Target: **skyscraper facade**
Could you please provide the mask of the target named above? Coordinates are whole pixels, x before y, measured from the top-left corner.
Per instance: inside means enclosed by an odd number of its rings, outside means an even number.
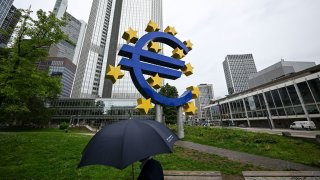
[[[204,112],[203,107],[210,105],[210,102],[213,98],[214,97],[213,88],[212,84],[201,84],[196,87],[198,87],[200,92],[199,97],[195,99],[195,104],[197,108],[197,111],[196,118],[201,119],[203,119],[204,115]]]
[[[73,64],[68,58],[60,57],[49,57],[46,61],[42,61],[38,63],[38,69],[48,71],[50,76],[54,77],[58,76],[62,79],[60,81],[62,86],[61,90],[60,97],[70,97],[71,93],[72,86],[76,69],[76,65]]]
[[[66,24],[65,26],[61,28],[65,35],[67,35],[69,39],[68,41],[64,40],[63,40],[58,43],[51,46],[49,51],[49,55],[53,57],[63,57],[67,58],[77,65],[81,48],[85,32],[86,23],[83,21],[77,19],[67,12],[66,13],[68,0],[57,0],[54,7],[53,11],[56,15],[56,17],[60,19],[64,17],[65,15],[66,20]]]
[[[150,19],[159,25],[160,30],[162,30],[162,0],[97,0],[93,2],[88,25],[78,67],[72,96],[82,98],[94,98],[98,97],[111,98],[118,98],[133,99],[141,96],[140,95],[132,83],[129,72],[124,72],[125,76],[115,84],[113,85],[111,81],[106,79],[105,78],[106,69],[107,65],[117,65],[120,59],[117,54],[122,45],[127,43],[122,37],[123,32],[128,30],[129,26],[138,32],[139,37],[143,36],[146,32],[144,31]]]
[[[21,17],[21,13],[20,12],[16,7],[12,5],[9,10],[1,25],[0,26],[0,30],[6,33],[0,33],[0,47],[4,47],[7,46],[7,45],[14,30],[14,29],[19,21],[20,17]],[[1,14],[0,16],[2,16]]]
[[[249,87],[248,83],[249,77],[252,74],[257,73],[257,71],[254,60],[252,54],[243,54],[239,55],[227,55],[223,63],[223,66],[229,95],[234,93],[243,91],[248,89]]]
[[[1,0],[0,3],[0,27],[3,23],[3,22],[5,19],[12,5],[14,0]]]

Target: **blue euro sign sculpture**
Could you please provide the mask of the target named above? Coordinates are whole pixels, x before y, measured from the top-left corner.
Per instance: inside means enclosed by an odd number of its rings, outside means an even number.
[[[135,86],[142,95],[146,98],[151,98],[152,103],[170,106],[181,106],[185,104],[192,99],[192,92],[189,90],[185,91],[179,98],[170,98],[162,95],[155,91],[148,83],[144,78],[143,74],[152,75],[158,73],[160,77],[174,80],[180,78],[182,74],[180,70],[185,64],[185,62],[177,59],[159,54],[142,49],[149,41],[160,42],[168,45],[174,49],[178,47],[178,48],[183,49],[185,55],[189,51],[185,44],[175,37],[167,33],[161,32],[150,32],[141,37],[136,43],[135,47],[127,45],[123,45],[118,54],[128,58],[122,58],[119,64],[122,70],[125,70],[129,71],[133,82]]]

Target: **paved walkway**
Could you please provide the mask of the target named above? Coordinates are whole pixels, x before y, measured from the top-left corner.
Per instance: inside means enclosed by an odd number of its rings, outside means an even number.
[[[245,163],[254,164],[252,165],[263,167],[274,170],[292,170],[307,171],[305,170],[312,171],[319,171],[320,169],[320,168],[311,167],[306,165],[291,162],[283,160],[275,159],[272,158],[255,155],[250,154],[241,152],[224,149],[195,143],[187,141],[179,141],[175,144],[181,147],[191,149],[210,154],[214,154],[220,156],[225,157],[231,160],[239,161]]]
[[[257,132],[273,134],[282,135],[282,132],[288,132],[292,135],[291,136],[295,137],[308,138],[315,139],[316,135],[319,134],[320,136],[320,130],[306,131],[308,130],[298,130],[284,129],[280,129],[274,128],[276,129],[258,128],[248,128],[234,127],[228,127],[231,128],[241,129],[246,131]]]

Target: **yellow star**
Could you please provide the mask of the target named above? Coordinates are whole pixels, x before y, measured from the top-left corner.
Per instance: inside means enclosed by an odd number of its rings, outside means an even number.
[[[183,42],[189,50],[189,51],[192,50],[193,42],[192,44],[190,40],[185,41]]]
[[[148,44],[148,50],[156,53],[160,52],[161,49],[160,44],[161,43],[150,41]]]
[[[113,84],[118,80],[116,79],[121,79],[124,75],[121,71],[121,66],[117,66],[115,67],[111,65],[109,65],[107,71],[106,78],[109,79],[113,82]]]
[[[192,94],[192,98],[195,99],[199,97],[200,92],[198,87],[194,86],[191,86],[187,88],[187,90],[191,90]]]
[[[162,86],[162,80],[163,82],[162,78],[159,77],[158,72],[155,76],[151,76],[151,77],[147,79],[147,81],[153,88],[158,89]]]
[[[146,32],[150,32],[159,31],[160,30],[158,24],[157,24],[151,20],[150,20],[145,30]]]
[[[193,68],[189,62],[188,64],[187,64],[181,69],[183,73],[187,76],[189,76],[193,74]]]
[[[128,44],[130,42],[134,44],[137,42],[138,38],[137,31],[136,31],[131,28],[129,28],[128,31],[125,31],[122,36],[122,38],[126,40]]]
[[[192,101],[190,102],[189,102],[183,106],[184,112],[188,115],[194,115],[197,109],[195,106],[193,101]]]
[[[178,48],[179,47],[175,48],[172,52],[172,56],[170,56],[177,59],[181,59],[185,56],[183,50]]]
[[[168,26],[167,27],[164,31],[165,32],[174,36],[177,34],[177,33],[174,27]]]
[[[138,98],[140,99],[137,99],[138,106],[137,104],[136,109],[138,109],[141,113],[146,114],[149,112],[149,109],[153,108],[153,107],[151,103],[151,98],[146,99],[142,98]]]

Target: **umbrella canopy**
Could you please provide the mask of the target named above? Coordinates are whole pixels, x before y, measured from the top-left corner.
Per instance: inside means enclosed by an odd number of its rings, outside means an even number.
[[[98,164],[112,166],[119,169],[123,169],[134,162],[153,155],[172,152],[173,146],[178,139],[176,135],[164,125],[154,120],[124,120],[105,127],[95,134],[86,147],[79,165],[79,167]]]

